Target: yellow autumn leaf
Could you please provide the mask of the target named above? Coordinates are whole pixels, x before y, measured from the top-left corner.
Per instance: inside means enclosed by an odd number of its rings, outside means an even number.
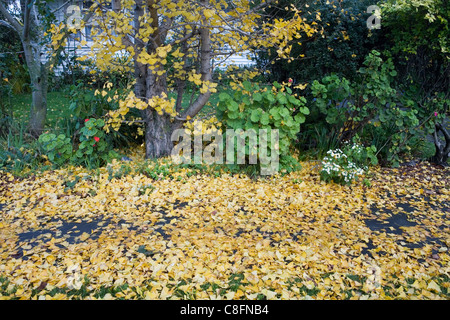
[[[210,9],[205,9],[203,12],[203,13],[205,17],[205,18],[209,19],[214,16],[215,13],[214,10]]]
[[[439,286],[435,281],[431,280],[428,284],[427,289],[431,289],[434,290],[439,293],[441,292],[441,290]]]
[[[53,264],[53,262],[57,259],[52,255],[48,255],[46,258],[46,259],[49,264]]]
[[[88,233],[84,232],[80,235],[80,240],[83,241],[87,240],[90,236]]]
[[[261,293],[265,295],[266,296],[268,300],[272,300],[272,299],[276,298],[277,293],[275,291],[267,290],[269,289],[264,289],[260,291],[262,292]]]
[[[145,291],[144,298],[147,300],[155,300],[159,298],[159,295],[157,291],[155,290],[151,290],[153,291]]]

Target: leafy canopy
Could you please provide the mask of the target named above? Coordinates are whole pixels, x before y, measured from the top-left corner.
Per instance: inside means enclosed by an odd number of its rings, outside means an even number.
[[[88,11],[94,13],[90,23],[93,27],[91,34],[93,42],[90,53],[78,59],[83,60],[91,59],[99,70],[131,72],[138,78],[146,74],[152,82],[164,83],[168,90],[180,87],[180,82],[188,83],[197,90],[198,95],[216,92],[217,85],[207,73],[211,73],[219,64],[235,53],[251,52],[257,48],[275,47],[279,57],[288,57],[293,42],[297,42],[301,37],[300,30],[310,34],[315,32],[315,22],[310,24],[301,18],[300,13],[295,7],[291,7],[292,17],[288,20],[280,19],[270,22],[265,21],[261,11],[270,1],[256,1],[240,0],[231,2],[223,0],[205,1],[170,1],[166,0],[158,1],[123,0],[111,6],[111,0],[94,1]],[[125,100],[121,101],[118,110],[109,114],[116,130],[131,107],[143,110],[150,108],[155,110],[160,115],[167,114],[174,118],[181,115],[176,105],[176,100],[166,92],[156,95],[148,94],[144,97],[134,91],[129,94]],[[60,29],[69,28],[62,23],[58,26],[54,25],[52,29],[54,39],[53,44],[57,47]],[[208,58],[202,50],[207,40],[209,45]],[[204,59],[209,59],[210,68],[204,69]],[[205,32],[209,33],[209,37],[203,37]]]

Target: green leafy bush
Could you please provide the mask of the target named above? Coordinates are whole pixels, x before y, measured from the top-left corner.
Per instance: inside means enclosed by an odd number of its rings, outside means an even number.
[[[105,132],[104,132],[103,128],[105,124],[104,120],[100,119],[85,119],[85,124],[80,130],[79,144],[77,150],[74,155],[74,162],[82,164],[91,167],[98,167],[106,164],[108,161],[117,156],[117,155],[110,147],[107,141]]]
[[[16,175],[23,176],[27,175],[34,170],[41,166],[41,158],[36,145],[24,144],[20,148],[12,146],[7,149],[0,148],[0,170],[12,172]]]
[[[57,135],[53,133],[45,133],[40,135],[38,140],[45,154],[50,162],[59,166],[67,162],[71,159],[72,155],[72,146],[71,139],[63,134]]]
[[[295,83],[308,83],[321,78],[331,73],[335,73],[342,77],[353,80],[360,65],[367,54],[373,49],[379,47],[379,36],[382,30],[369,30],[366,25],[366,21],[371,14],[367,12],[367,8],[377,3],[371,0],[307,0],[302,2],[309,6],[303,8],[302,18],[309,23],[315,22],[319,32],[312,35],[304,33],[300,41],[293,43],[291,54],[291,60],[286,60],[275,59],[276,55],[275,50],[261,50],[257,56],[257,65],[270,70],[269,80],[287,81],[291,77]],[[265,9],[268,19],[287,18],[292,16],[291,6],[294,1],[288,0],[280,0],[274,5]],[[299,6],[300,2],[296,1],[294,3]]]
[[[415,102],[415,107],[422,131],[422,137],[425,141],[425,135],[434,134],[436,129],[435,123],[444,123],[450,107],[450,49],[449,32],[450,2],[446,0],[385,0],[380,3],[383,25],[384,41],[393,57],[399,75],[396,80],[396,84],[400,91]],[[420,141],[416,135],[409,139],[406,147],[418,147],[409,141]],[[441,161],[433,156],[434,161]],[[438,149],[434,148],[436,153]]]
[[[253,129],[257,133],[262,129],[266,129],[270,133],[272,129],[278,129],[279,139],[279,149],[277,150],[269,137],[267,140],[267,147],[270,152],[278,152],[280,160],[281,169],[289,171],[299,168],[298,162],[291,156],[293,143],[297,134],[300,130],[300,126],[305,120],[305,116],[309,114],[309,110],[305,105],[307,100],[302,97],[298,98],[292,94],[292,90],[288,87],[283,87],[275,81],[272,89],[266,88],[262,89],[257,85],[252,85],[249,81],[244,81],[242,90],[236,90],[233,95],[223,92],[219,95],[218,112],[218,118],[226,129],[241,129],[245,131]],[[255,151],[249,149],[248,143],[245,148],[245,156],[248,157]]]
[[[399,94],[393,86],[393,79],[397,75],[391,59],[382,60],[380,52],[372,51],[366,58],[362,67],[358,70],[359,76],[357,80],[352,81],[333,75],[326,76],[320,81],[314,81],[311,86],[311,92],[314,97],[313,102],[319,112],[325,116],[326,124],[339,134],[338,142],[351,141],[357,134],[370,145],[374,144],[378,147],[379,155],[384,155],[383,162],[390,164],[398,164],[400,154],[408,149],[408,143],[411,137],[419,133],[417,129],[419,121],[417,117],[418,112],[413,101]],[[385,139],[380,140],[383,130],[390,133]]]
[[[359,142],[359,137],[355,137],[354,141],[358,141],[350,145],[349,143],[345,144],[344,148],[344,152],[349,158],[354,163],[359,167],[367,168],[369,166],[373,166],[378,164],[378,160],[376,156],[377,148],[373,145],[365,147]]]
[[[84,120],[89,117],[96,118],[103,118],[107,117],[109,112],[119,108],[119,101],[126,99],[129,89],[120,86],[116,89],[113,89],[113,82],[108,82],[99,90],[92,90],[92,88],[84,88],[85,84],[81,83],[69,87],[69,94],[71,98],[69,107],[72,116],[70,121],[73,133],[80,129],[83,125]],[[144,137],[138,133],[143,131],[141,123],[133,123],[133,121],[141,118],[140,110],[135,109],[131,109],[126,118],[128,125],[121,126],[119,130],[112,130],[109,136],[110,140],[114,147],[121,147],[128,146],[131,142],[142,143]]]

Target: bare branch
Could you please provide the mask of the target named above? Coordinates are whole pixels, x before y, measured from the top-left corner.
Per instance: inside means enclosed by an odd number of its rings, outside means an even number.
[[[194,29],[190,34],[184,36],[184,37],[180,39],[176,39],[170,42],[169,44],[172,45],[185,42],[196,35],[200,33],[198,31],[195,26]]]

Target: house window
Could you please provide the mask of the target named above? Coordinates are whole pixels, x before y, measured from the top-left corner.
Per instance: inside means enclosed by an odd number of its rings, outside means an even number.
[[[81,41],[82,39],[82,34],[79,29],[76,34],[69,34],[69,39],[76,41]]]
[[[93,2],[94,1],[81,1],[82,5],[81,3],[81,6],[83,9],[88,9],[92,6]]]
[[[92,41],[91,33],[92,31],[92,26],[85,26],[85,40],[88,41]]]

